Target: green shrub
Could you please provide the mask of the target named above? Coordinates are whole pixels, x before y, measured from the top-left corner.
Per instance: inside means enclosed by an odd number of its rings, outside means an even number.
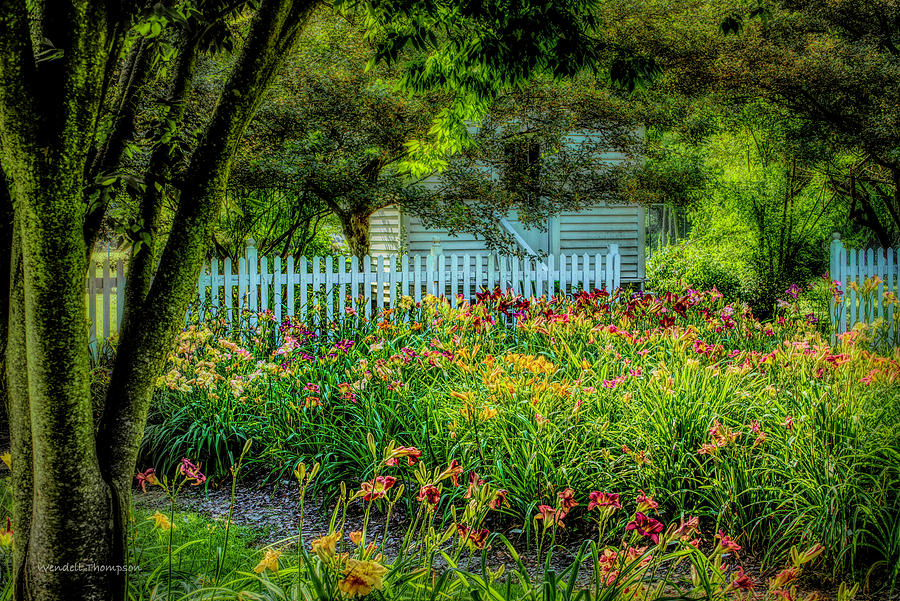
[[[647,272],[646,287],[659,295],[667,292],[680,293],[687,287],[700,290],[708,290],[715,288],[722,293],[727,301],[739,300],[742,296],[742,284],[749,267],[734,248],[699,240],[686,240],[679,243],[665,247],[647,261]]]

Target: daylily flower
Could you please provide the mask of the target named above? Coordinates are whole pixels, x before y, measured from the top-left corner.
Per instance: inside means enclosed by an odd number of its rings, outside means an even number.
[[[457,530],[461,538],[470,549],[483,549],[486,543],[489,532],[485,527],[477,531],[474,529],[464,525],[456,524]]]
[[[635,519],[626,525],[626,530],[634,530],[640,535],[649,537],[656,545],[659,541],[659,535],[663,530],[663,524],[656,520],[647,516],[641,512],[636,512]]]
[[[137,473],[136,478],[141,487],[143,492],[146,492],[146,485],[156,485],[161,484],[155,475],[155,468],[149,468],[143,472]]]
[[[350,598],[355,596],[362,597],[366,596],[374,590],[383,590],[383,583],[382,578],[388,571],[386,567],[374,561],[364,561],[348,558],[343,573],[343,577],[338,583],[338,589]]]
[[[626,565],[636,561],[644,555],[647,549],[646,545],[641,547],[631,547],[627,548]],[[647,555],[642,558],[639,564],[639,568],[648,564],[652,559],[652,555]]]
[[[791,567],[781,571],[773,578],[769,580],[769,589],[771,590],[783,588],[792,583],[800,575],[800,570],[796,567]]]
[[[11,454],[8,450],[2,454],[0,454],[0,461],[1,461],[6,465],[8,469],[11,469]]]
[[[539,513],[533,518],[536,520],[543,520],[545,529],[555,524],[560,527],[564,527],[563,520],[567,513],[561,508],[558,509],[547,505],[539,505],[538,507]]]
[[[350,532],[348,536],[353,543],[357,546],[361,544],[362,540],[362,531],[354,531]]]
[[[448,477],[451,478],[454,487],[459,486],[458,479],[464,470],[457,460],[453,459],[450,463],[448,467],[438,476],[438,482]]]
[[[253,570],[256,573],[261,573],[267,569],[277,573],[279,569],[278,560],[281,554],[281,551],[271,549],[267,549],[264,556]]]
[[[330,558],[334,555],[337,543],[342,533],[336,531],[321,537],[311,542],[311,550],[322,559]]]
[[[557,495],[560,500],[560,507],[564,509],[566,512],[579,504],[574,498],[574,490],[568,487]]]
[[[636,499],[638,512],[645,513],[649,510],[658,508],[658,503],[654,500],[652,496],[646,496],[643,490],[638,490],[639,494]]]
[[[181,465],[178,471],[188,479],[192,481],[192,486],[196,486],[205,482],[207,477],[199,471],[199,466],[194,464],[186,458],[181,459]]]
[[[468,481],[467,490],[464,496],[465,500],[466,499],[472,498],[479,487],[486,483],[484,480],[479,479],[477,473],[471,471],[468,477]]]
[[[713,554],[726,554],[739,551],[741,548],[736,542],[728,537],[724,532],[720,530],[716,538],[719,540],[718,544]]]
[[[751,590],[754,588],[754,584],[750,577],[745,573],[743,567],[738,567],[738,571],[733,574],[730,583],[726,589],[726,591],[737,590]]]
[[[438,503],[440,499],[440,490],[435,486],[430,484],[422,487],[421,488],[417,497],[418,501],[428,503],[429,509],[433,509]]]
[[[674,535],[683,541],[687,541],[690,537],[691,534],[695,533],[699,534],[699,518],[695,516],[689,517],[686,521],[682,514],[678,528],[675,530]]]
[[[361,490],[357,492],[356,496],[361,497],[366,501],[370,501],[382,498],[386,496],[388,490],[392,488],[396,482],[396,478],[391,476],[377,476],[374,480],[361,483]]]
[[[619,500],[619,494],[615,493],[610,493],[594,491],[589,494],[590,501],[588,505],[588,511],[591,511],[595,508],[600,508],[601,512],[609,516],[621,507]]]
[[[165,531],[176,528],[175,527],[166,515],[158,511],[151,516],[146,519],[155,521],[155,527]]]
[[[489,501],[488,505],[491,509],[495,510],[499,508],[502,503],[508,505],[506,498],[508,491],[504,489],[499,489],[494,492],[493,498]]]
[[[793,419],[792,415],[787,415],[789,416],[786,416],[785,420],[782,424],[782,426],[789,430],[793,429]]]
[[[386,461],[386,465],[391,466],[397,465],[397,459],[399,458],[406,457],[408,465],[411,466],[415,464],[417,460],[421,457],[422,451],[414,447],[405,447],[401,446],[394,449],[394,450]]]

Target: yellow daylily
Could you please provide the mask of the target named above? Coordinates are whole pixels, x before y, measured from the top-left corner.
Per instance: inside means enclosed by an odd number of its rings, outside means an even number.
[[[11,469],[11,454],[8,450],[2,454],[0,454],[0,461],[2,461],[7,467],[7,468]]]
[[[337,542],[340,539],[341,533],[337,531],[312,541],[311,546],[311,550],[322,559],[330,558],[334,555]]]
[[[254,569],[254,573],[261,573],[267,569],[277,573],[279,569],[278,559],[282,553],[281,551],[273,549],[267,549],[264,557],[260,561]]]
[[[343,579],[338,582],[338,589],[351,598],[355,596],[362,597],[366,596],[374,590],[383,590],[382,578],[387,571],[386,567],[374,561],[362,561],[351,558],[347,560],[346,566],[343,572]]]
[[[155,527],[165,531],[176,528],[175,527],[166,515],[158,511],[151,516],[146,519],[151,520],[155,520]]]

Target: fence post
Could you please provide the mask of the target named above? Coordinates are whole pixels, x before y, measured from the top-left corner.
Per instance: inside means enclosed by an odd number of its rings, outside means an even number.
[[[246,252],[249,294],[250,325],[255,328],[257,324],[256,314],[259,310],[258,303],[258,271],[259,265],[257,251],[254,240],[251,238],[246,240]]]
[[[842,288],[841,293],[846,295],[846,290],[843,290],[843,264],[842,257],[844,248],[840,239],[840,233],[835,232],[830,246],[830,254],[829,277],[832,284],[837,281]],[[841,321],[843,313],[842,309],[846,299],[842,297],[840,303],[836,302],[836,297],[832,300],[830,308],[832,328],[831,343],[835,344],[835,333],[843,333]]]

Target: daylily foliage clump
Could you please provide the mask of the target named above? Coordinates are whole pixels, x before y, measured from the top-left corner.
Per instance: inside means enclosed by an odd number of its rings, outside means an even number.
[[[834,572],[872,565],[875,573],[895,579],[900,551],[881,534],[897,530],[900,511],[900,349],[888,355],[870,352],[859,332],[841,336],[834,345],[805,316],[788,310],[771,322],[759,322],[745,306],[726,304],[717,291],[686,291],[681,295],[584,292],[567,298],[531,299],[494,290],[471,299],[407,298],[368,320],[359,299],[349,299],[346,314],[330,316],[313,309],[305,322],[289,317],[279,323],[271,313],[249,314],[239,329],[211,320],[186,328],[161,378],[143,449],[146,463],[163,470],[185,456],[199,457],[211,478],[224,477],[246,440],[254,439],[247,466],[275,479],[312,460],[322,465],[316,489],[333,501],[340,482],[357,482],[361,503],[401,504],[418,532],[434,527],[436,540],[452,532],[471,553],[485,547],[488,533],[500,530],[541,550],[600,530],[641,537],[648,546],[678,540],[693,547],[732,541],[773,563],[785,557],[792,544],[820,543]],[[454,519],[452,509],[462,501],[477,502],[494,526]],[[611,518],[628,500],[635,500],[629,518],[614,526]],[[375,473],[371,446],[392,449]],[[672,523],[682,532],[674,539],[667,532]]]

